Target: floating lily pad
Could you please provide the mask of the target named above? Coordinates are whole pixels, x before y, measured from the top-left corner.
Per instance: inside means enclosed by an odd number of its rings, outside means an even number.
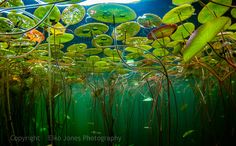
[[[8,43],[6,42],[0,42],[0,49],[4,49],[8,48]]]
[[[152,40],[150,40],[146,37],[131,37],[127,39],[126,38],[125,44],[127,44],[129,46],[135,46],[146,45],[152,43]]]
[[[65,8],[62,13],[61,18],[64,23],[68,25],[73,25],[80,22],[83,19],[85,15],[85,8],[82,6],[78,4],[75,4],[71,5]]]
[[[10,32],[14,27],[14,26],[13,22],[9,19],[4,17],[0,17],[0,32]]]
[[[153,47],[152,46],[146,45],[141,45],[137,47],[127,47],[126,46],[125,51],[135,53],[144,53],[144,52],[149,50]]]
[[[64,45],[62,44],[53,44],[53,42],[50,42],[50,49],[51,49],[55,50],[56,48],[56,50],[64,48]],[[42,43],[44,44],[40,44],[38,48],[40,50],[48,50],[49,44],[47,43]]]
[[[231,11],[231,16],[232,14],[233,18],[236,18],[236,8],[233,8]]]
[[[76,44],[70,45],[67,49],[67,51],[72,52],[76,52],[83,53],[87,47],[88,46],[84,43],[79,43],[81,44]]]
[[[88,55],[93,55],[101,53],[103,50],[100,48],[90,48],[86,49],[84,53]]]
[[[48,19],[46,19],[46,22],[49,23],[54,23],[59,22],[61,15],[59,8],[56,6],[54,6],[51,12],[48,17],[50,22],[48,22]],[[34,15],[40,19],[42,19],[47,13],[51,8],[53,6],[49,5],[47,6],[41,6],[37,8],[34,12]]]
[[[28,39],[16,39],[14,40],[9,42],[10,47],[21,47],[34,46],[35,44],[35,42]]]
[[[16,54],[15,51],[7,49],[5,49],[1,48],[0,51],[0,56],[12,55]]]
[[[163,23],[168,24],[172,24],[180,22],[185,20],[191,17],[193,14],[195,10],[193,6],[189,4],[184,4],[174,8],[165,14],[162,20]]]
[[[186,22],[188,23],[181,24],[183,25],[178,26],[177,30],[171,35],[171,38],[174,40],[180,40],[186,38],[191,35],[191,34],[194,30],[195,29],[195,25],[192,23]]]
[[[163,57],[161,56],[165,56],[169,54],[169,53],[166,49],[160,48],[155,48],[157,49],[153,50],[152,54],[153,52],[153,55]]]
[[[105,57],[103,58],[102,59],[102,60],[110,62],[112,61],[113,62],[120,62],[121,61],[120,57]]]
[[[0,7],[11,7],[24,6],[24,2],[21,0],[8,0],[4,2]],[[1,0],[1,1],[2,1],[3,0]]]
[[[140,52],[138,53],[130,53],[125,56],[125,57],[127,60],[134,59],[138,59],[139,58],[144,54]],[[132,65],[131,64],[131,66],[132,66]]]
[[[113,41],[113,40],[109,35],[105,34],[100,34],[102,35],[98,35],[92,39],[92,45],[95,47],[105,46],[109,46],[112,45]]]
[[[95,62],[100,61],[101,58],[99,56],[93,55],[94,56],[90,56],[86,59],[87,61],[95,63]]]
[[[92,37],[98,35],[103,34],[107,32],[109,28],[108,26],[102,23],[90,23],[77,27],[74,31],[75,35],[79,36],[80,37]]]
[[[168,25],[164,25],[158,28],[153,29],[148,35],[148,37],[147,35],[148,39],[153,40],[160,38],[168,37],[174,33],[177,28],[177,25],[175,24],[170,24]]]
[[[199,12],[198,17],[198,21],[201,23],[205,23],[214,19],[214,18],[222,16],[229,8],[229,7],[224,6],[210,2]],[[230,5],[232,4],[232,0],[212,0],[212,1],[223,4]]]
[[[165,48],[168,43],[170,42],[170,38],[169,37],[165,37],[165,38],[158,39],[153,42],[152,45],[153,48]]]
[[[143,16],[139,16],[137,19],[137,21],[141,27],[145,28],[149,28],[158,27],[160,26],[162,22],[161,18],[157,15],[150,13],[145,13],[147,14],[143,14]]]
[[[44,35],[39,31],[35,29],[32,30],[26,33],[27,37],[32,41],[41,43],[39,42],[41,42],[45,39]]]
[[[13,12],[10,13],[6,16],[13,22],[16,27],[20,28],[27,29],[31,28],[35,26],[35,24],[34,20],[22,14],[17,13]]]
[[[64,26],[59,22],[58,22],[54,25],[52,25],[54,26],[50,28],[50,30],[51,34],[56,35],[60,35],[64,34],[66,30],[65,26]]]
[[[118,40],[123,40],[127,38],[135,36],[140,30],[140,27],[138,23],[136,22],[127,22],[123,23],[116,27],[115,32],[113,29],[112,36],[112,37],[117,39]]]
[[[119,54],[121,55],[122,52],[118,50],[119,53],[118,55],[117,50],[115,49],[106,48],[104,49],[104,53],[106,56],[113,57],[119,57]]]
[[[228,30],[236,30],[236,23],[232,24],[229,28],[228,26]]]
[[[231,18],[225,17],[220,17],[216,18],[211,21],[207,22],[198,28],[190,37],[184,49],[183,56],[184,61],[186,62],[188,61],[204,48],[204,46],[214,38],[224,27],[230,19]]]
[[[168,48],[172,48],[172,52],[171,50],[172,54],[174,54],[175,55],[181,52],[182,48],[184,48],[185,42],[185,40],[176,40],[178,41],[173,41],[167,44],[167,45]]]
[[[108,3],[106,4],[100,4],[93,6],[88,9],[88,13],[90,16],[91,17],[96,20],[99,21],[107,23],[121,23],[133,20],[136,18],[136,13],[130,8],[124,5]]]
[[[65,33],[61,35],[51,35],[51,36],[47,38],[47,42],[54,43],[55,44],[66,43],[71,41],[72,39],[73,41],[74,35],[69,33]]]
[[[172,0],[172,4],[177,5],[188,4],[199,1],[197,0]]]

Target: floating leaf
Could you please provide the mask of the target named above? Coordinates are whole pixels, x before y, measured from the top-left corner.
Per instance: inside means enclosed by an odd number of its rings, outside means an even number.
[[[222,16],[229,8],[229,7],[224,6],[210,2],[199,12],[198,17],[198,21],[201,23],[205,23],[209,21],[212,21],[214,18]],[[221,4],[230,5],[232,4],[232,0],[211,0],[213,1]]]
[[[34,20],[22,14],[17,13],[13,12],[10,13],[6,16],[13,22],[16,27],[20,28],[27,29],[31,28],[35,26],[35,24]]]
[[[175,24],[171,24],[167,25],[164,25],[160,27],[154,29],[149,33],[147,37],[149,38],[147,39],[154,40],[160,38],[168,37],[173,34],[176,29],[177,29],[177,25]]]
[[[192,23],[186,22],[188,23],[181,24],[183,25],[178,26],[177,30],[171,35],[171,38],[174,40],[180,40],[186,38],[191,35],[191,34],[194,30],[195,29],[195,25]]]
[[[232,14],[233,18],[236,18],[236,8],[233,8],[231,11],[231,16]]]
[[[98,35],[92,39],[92,45],[95,47],[104,46],[108,46],[112,45],[113,41],[113,40],[109,35],[105,34],[100,34],[102,35]]]
[[[83,19],[85,15],[85,8],[82,6],[78,4],[75,4],[71,5],[65,8],[62,13],[61,18],[64,23],[68,25],[73,25],[80,22]]]
[[[104,22],[107,23],[121,23],[133,20],[136,18],[136,13],[130,8],[124,5],[108,3],[104,4],[98,4],[89,8],[88,10],[88,14],[94,19],[98,21]]]
[[[107,32],[109,28],[108,26],[102,23],[90,23],[77,27],[74,31],[75,35],[82,37],[91,37],[102,34]]]
[[[66,30],[65,25],[64,27],[61,23],[57,22],[55,25],[52,26],[54,27],[50,27],[50,30],[51,34],[56,35],[60,35],[64,34]]]
[[[172,4],[177,5],[188,4],[199,1],[197,0],[172,0]]]
[[[88,46],[84,43],[79,43],[81,44],[74,44],[70,45],[67,49],[67,51],[72,52],[76,52],[83,53],[87,47]]]
[[[39,31],[35,29],[32,30],[26,33],[26,36],[32,41],[41,43],[39,42],[41,42],[45,39],[44,35]]]
[[[146,37],[131,37],[127,39],[126,38],[125,44],[127,44],[129,46],[137,46],[144,45],[152,43],[152,40],[150,40]]]
[[[180,22],[185,20],[191,17],[193,14],[195,10],[193,6],[189,4],[184,4],[174,8],[165,14],[162,20],[163,23],[168,24],[172,24]]]
[[[51,35],[51,36],[47,38],[47,42],[54,43],[55,44],[66,43],[71,41],[72,39],[73,41],[74,35],[69,33],[65,33],[61,35]]]
[[[118,40],[123,40],[128,38],[131,37],[135,36],[140,30],[140,27],[138,23],[136,22],[126,22],[124,23],[123,23],[116,27],[116,33],[113,29],[112,36],[112,37],[117,39]]]
[[[12,21],[11,20],[4,17],[0,17],[0,32],[7,32],[11,31],[14,27],[14,25]]]
[[[215,18],[215,19],[204,24],[197,29],[190,37],[185,48],[184,47],[183,58],[186,63],[188,61],[204,48],[204,46],[214,38],[224,27],[230,19],[227,17],[218,17],[220,18]]]
[[[159,27],[161,25],[162,21],[160,17],[154,14],[150,13],[147,13],[142,16],[140,16],[137,18],[137,22],[141,25],[140,26],[144,28],[148,28]]]

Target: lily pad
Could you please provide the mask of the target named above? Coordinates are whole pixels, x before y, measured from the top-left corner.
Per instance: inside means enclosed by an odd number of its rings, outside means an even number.
[[[107,23],[121,23],[133,20],[136,18],[136,13],[130,8],[124,5],[117,4],[112,3],[108,3],[104,4],[98,4],[89,8],[88,11],[89,16],[98,21],[99,21]]]
[[[101,59],[104,61],[111,62],[120,62],[121,61],[120,57],[105,57]]]
[[[144,52],[149,50],[153,47],[152,46],[146,45],[141,45],[138,47],[127,47],[126,46],[125,51],[135,53],[144,53]]]
[[[56,6],[54,6],[51,12],[48,17],[49,19],[49,23],[47,18],[46,21],[46,22],[50,24],[53,23],[59,22],[60,18],[61,18],[61,14],[59,8]],[[49,5],[47,6],[41,6],[39,7],[34,11],[34,15],[40,19],[42,19],[47,13],[51,8],[53,6]]]
[[[4,17],[0,17],[0,32],[10,32],[14,27],[14,23],[9,19]]]
[[[17,13],[13,12],[10,13],[6,16],[13,22],[16,27],[26,29],[33,28],[31,27],[35,26],[35,24],[34,20],[22,14]]]
[[[64,34],[66,30],[65,26],[64,26],[59,22],[58,22],[54,25],[52,25],[54,26],[50,28],[50,30],[51,34],[56,35],[60,35]]]
[[[172,4],[177,5],[188,4],[199,1],[197,0],[172,0]]]
[[[165,48],[168,43],[170,42],[170,38],[168,37],[163,37],[165,38],[161,38],[156,40],[152,43],[152,47],[155,48]]]
[[[209,21],[212,21],[214,18],[222,16],[229,8],[229,7],[224,6],[210,2],[199,12],[198,17],[198,21],[201,23],[205,23]],[[212,0],[212,1],[223,4],[230,5],[232,4],[232,0]]]
[[[82,6],[78,4],[75,4],[71,5],[65,8],[62,13],[61,18],[64,23],[68,25],[73,25],[79,23],[84,18],[85,14],[85,8]]]
[[[90,48],[86,49],[84,53],[88,55],[93,55],[101,53],[103,50],[100,48]]]
[[[45,39],[44,35],[39,31],[35,29],[32,30],[26,33],[26,36],[32,41],[41,43],[39,42],[41,42]]]
[[[178,26],[177,30],[171,35],[171,38],[174,40],[180,40],[186,38],[191,35],[191,34],[194,30],[195,29],[195,25],[192,23],[188,22],[183,24],[179,26]]]
[[[80,37],[92,37],[98,35],[103,34],[107,32],[109,28],[108,26],[102,23],[90,23],[77,27],[74,31],[75,35],[79,36]]]
[[[53,44],[53,42],[50,42],[50,49],[56,50],[64,48],[64,45],[62,44]],[[40,50],[48,50],[49,44],[47,43],[42,43],[44,44],[40,44],[38,48]]]
[[[188,61],[204,48],[207,44],[209,42],[222,30],[229,20],[230,22],[230,18],[226,17],[219,17],[217,18],[216,18],[211,21],[207,22],[201,26],[195,31],[193,33],[190,37],[184,49],[183,56],[184,61],[186,62]]]
[[[16,39],[14,40],[9,42],[10,47],[21,47],[34,46],[35,44],[35,42],[28,39]]]
[[[233,8],[231,11],[231,16],[232,14],[233,18],[236,18],[236,8]]]
[[[72,39],[73,41],[74,35],[69,33],[65,33],[61,35],[51,35],[51,36],[47,38],[47,42],[54,43],[55,44],[66,43],[71,41]]]
[[[163,57],[163,56],[167,56],[169,53],[166,49],[160,48],[155,48],[157,49],[153,50],[152,54],[153,52],[153,55]]]
[[[140,27],[138,23],[136,22],[126,22],[124,23],[123,23],[118,26],[117,26],[115,30],[113,30],[112,35],[112,37],[117,39],[118,40],[123,40],[127,38],[135,36],[140,30]]]
[[[109,46],[112,45],[113,41],[113,40],[109,35],[105,34],[100,34],[102,35],[98,35],[92,39],[92,45],[95,47],[105,46]]]
[[[177,25],[175,24],[167,24],[169,25],[164,25],[160,27],[154,29],[149,33],[147,37],[149,38],[147,39],[154,40],[160,38],[168,37],[174,33],[177,28]]]
[[[119,53],[118,55],[117,50],[115,49],[106,48],[104,49],[104,53],[106,56],[113,57],[119,57],[119,54],[121,55],[122,52],[118,50]]]
[[[87,47],[88,46],[84,43],[79,43],[81,44],[76,44],[70,45],[67,49],[67,51],[72,52],[76,52],[83,53]]]
[[[138,53],[130,53],[125,56],[125,57],[127,60],[136,59],[140,58],[140,57],[144,54],[140,52]],[[129,64],[128,62],[127,64]],[[132,64],[133,64],[133,63],[132,62]]]
[[[153,41],[148,39],[147,37],[131,37],[127,39],[126,38],[125,44],[127,44],[129,46],[135,46],[146,45],[152,43]]]
[[[180,22],[185,20],[189,18],[194,14],[195,10],[193,6],[189,4],[184,4],[174,8],[165,14],[162,20],[163,23],[168,24],[172,24]]]
[[[147,14],[143,14],[143,16],[139,16],[137,19],[137,21],[141,27],[145,28],[149,28],[158,27],[160,26],[162,22],[161,18],[157,15],[150,13],[145,13]]]
[[[228,30],[236,30],[236,23],[232,24],[229,28],[228,26]]]
[[[4,49],[8,48],[8,43],[6,42],[0,42],[0,49]]]

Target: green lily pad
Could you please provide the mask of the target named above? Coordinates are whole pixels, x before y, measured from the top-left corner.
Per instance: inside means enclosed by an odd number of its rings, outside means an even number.
[[[236,23],[232,24],[229,28],[228,26],[228,30],[236,30]]]
[[[220,17],[216,18],[211,21],[207,22],[198,28],[190,37],[184,49],[183,56],[184,61],[186,62],[188,61],[204,48],[207,44],[209,42],[221,31],[230,19],[231,18],[225,17]]]
[[[55,44],[66,43],[71,41],[72,39],[73,41],[74,35],[69,33],[65,33],[61,35],[51,35],[51,36],[47,38],[47,42],[54,43]]]
[[[15,51],[7,49],[5,49],[1,48],[0,51],[0,56],[12,55],[16,54]]]
[[[13,12],[10,13],[6,16],[13,22],[16,27],[26,29],[33,28],[31,27],[35,26],[35,24],[34,20],[22,14],[17,13]]]
[[[137,19],[137,21],[141,27],[145,28],[149,28],[158,27],[160,26],[162,22],[161,18],[157,15],[150,13],[145,13],[147,14],[143,14],[143,16],[139,16]]]
[[[14,28],[14,24],[11,20],[4,17],[0,17],[0,32],[9,32]]]
[[[101,59],[104,61],[111,62],[120,62],[121,61],[120,57],[105,57]]]
[[[236,8],[234,8],[231,10],[231,14],[233,18],[236,18]]]
[[[173,41],[167,44],[168,49],[169,48],[170,48],[174,49],[172,50],[172,54],[176,55],[177,54],[181,52],[182,48],[184,48],[185,42],[185,40],[175,40],[177,41]]]
[[[94,66],[99,67],[105,67],[109,66],[109,62],[108,64],[107,62],[102,60],[103,61],[96,61],[94,65]]]
[[[75,4],[71,5],[65,8],[62,13],[61,18],[64,23],[68,25],[73,25],[80,22],[84,18],[85,14],[85,8],[82,6],[78,4]]]
[[[153,41],[148,39],[147,37],[129,37],[131,38],[127,38],[125,42],[125,44],[127,44],[129,46],[135,46],[146,45],[152,43]]]
[[[130,8],[124,5],[109,3],[105,4],[98,4],[89,8],[88,11],[87,11],[91,18],[95,19],[95,20],[107,23],[114,23],[115,20],[115,23],[121,23],[133,20],[136,18],[136,13]]]
[[[153,55],[162,57],[165,56],[166,56],[170,53],[165,49],[161,48],[157,48],[155,49],[154,49],[152,53],[153,53]]]
[[[64,48],[64,45],[62,44],[53,44],[53,42],[50,42],[50,49],[52,50],[56,50]],[[47,43],[42,43],[44,44],[40,44],[38,48],[40,50],[48,50],[49,44]]]
[[[123,40],[127,38],[135,36],[140,30],[140,27],[138,23],[136,22],[127,22],[123,23],[116,27],[116,33],[113,29],[112,36],[112,37],[117,39],[118,40]]]
[[[194,30],[195,29],[195,25],[192,23],[186,22],[188,23],[181,24],[183,25],[178,26],[177,30],[171,35],[171,38],[174,40],[180,40],[186,38],[191,35],[191,34]]]
[[[165,38],[158,39],[153,42],[152,45],[153,48],[165,48],[168,43],[170,42],[170,38],[168,37],[163,37]]]
[[[92,37],[98,35],[103,34],[107,32],[109,28],[108,26],[102,23],[90,23],[77,27],[74,31],[75,35],[79,36],[80,37]]]
[[[100,48],[90,48],[86,49],[84,53],[88,55],[93,55],[101,53],[103,50]]]
[[[172,24],[180,22],[185,20],[189,18],[194,14],[195,10],[193,6],[189,4],[184,4],[174,8],[165,14],[162,20],[163,23],[168,24]]]
[[[51,12],[48,17],[49,18],[49,22],[48,21],[48,19],[44,20],[47,22],[45,23],[49,23],[49,24],[59,22],[60,18],[61,18],[61,14],[59,8],[56,6],[54,6]],[[37,8],[34,12],[34,15],[40,19],[42,19],[47,13],[51,8],[53,6],[49,5],[47,6],[41,6]]]
[[[229,8],[229,7],[224,6],[220,5],[210,2],[199,12],[198,17],[198,21],[201,23],[205,23],[209,21],[212,21],[214,18],[222,16]],[[232,4],[232,0],[212,0],[212,1],[223,4],[230,5]]]
[[[145,45],[141,45],[137,47],[127,47],[126,46],[125,51],[135,53],[144,53],[145,51],[149,51],[152,47],[153,46]]]
[[[88,46],[84,43],[80,43],[78,44],[74,44],[70,45],[67,49],[67,51],[72,52],[76,52],[83,53],[87,47]]]
[[[160,38],[168,37],[174,33],[177,28],[177,25],[175,24],[170,24],[168,25],[164,25],[160,27],[154,29],[149,33],[147,37],[149,38],[147,39],[154,40]]]
[[[172,4],[177,5],[189,4],[195,2],[199,1],[197,0],[172,0]]]
[[[102,35],[98,35],[92,39],[92,45],[95,47],[105,46],[109,46],[112,45],[113,41],[113,40],[109,35],[105,34],[100,34]]]
[[[21,47],[34,46],[36,43],[35,42],[28,39],[16,39],[14,40],[9,42],[10,47]]]
[[[140,52],[138,53],[130,53],[125,56],[125,57],[127,60],[134,59],[138,59],[139,58],[144,54]]]
[[[101,58],[99,56],[93,55],[94,56],[90,56],[86,59],[87,61],[95,63],[95,62],[100,61]]]
[[[24,6],[24,2],[21,0],[9,0],[7,1],[0,6],[1,7],[8,7],[6,8],[11,7]],[[0,1],[1,3],[3,0]]]
[[[6,42],[0,42],[0,49],[4,49],[8,48],[8,43]]]
[[[118,55],[117,50],[115,49],[106,48],[104,49],[104,53],[106,56],[113,57],[119,57],[119,54],[120,54],[121,56],[122,52],[118,50],[119,53]]]

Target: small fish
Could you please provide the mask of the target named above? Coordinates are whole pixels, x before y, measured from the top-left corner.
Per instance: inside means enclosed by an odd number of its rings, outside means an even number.
[[[193,133],[194,131],[195,130],[190,130],[188,131],[187,131],[184,133],[182,137],[185,138],[189,135]]]

